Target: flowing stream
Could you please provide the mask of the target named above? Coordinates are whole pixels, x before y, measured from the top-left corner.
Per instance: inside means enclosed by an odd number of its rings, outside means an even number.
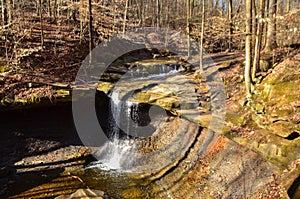
[[[147,66],[147,71],[144,66],[136,66],[124,75],[119,82],[119,87],[116,86],[110,96],[109,111],[109,127],[108,132],[109,141],[98,151],[97,156],[99,161],[92,163],[88,168],[100,168],[103,170],[114,170],[122,172],[133,172],[132,167],[135,161],[135,157],[137,150],[137,146],[133,137],[138,137],[141,135],[139,126],[143,123],[148,123],[144,120],[150,119],[154,120],[155,115],[152,114],[152,118],[146,118],[139,115],[149,115],[149,109],[142,108],[148,105],[142,105],[137,102],[129,100],[131,96],[136,91],[127,92],[123,92],[126,87],[122,87],[124,82],[133,82],[138,85],[142,81],[152,81],[163,80],[170,75],[175,75],[178,71],[179,67],[175,65],[171,67],[164,64],[153,64],[155,65]],[[148,129],[141,134],[150,136],[154,129],[152,128]]]
[[[133,157],[129,158],[135,149],[134,141],[129,139],[129,135],[122,136],[120,132],[128,132],[132,130],[136,125],[131,118],[137,119],[138,103],[131,102],[127,101],[123,101],[119,99],[118,92],[114,92],[111,97],[109,105],[109,127],[109,140],[100,150],[97,155],[100,159],[97,163],[93,163],[93,167],[99,167],[105,170],[127,170],[130,168]]]
[[[199,125],[182,118],[174,115],[157,105],[150,102],[141,102],[144,93],[146,99],[154,98],[154,101],[162,100],[162,103],[171,103],[173,107],[174,100],[178,100],[177,109],[183,109],[183,111],[194,111],[193,114],[197,116],[196,108],[199,104],[195,91],[195,86],[192,82],[179,67],[175,65],[151,62],[144,62],[141,66],[139,65],[133,67],[119,79],[112,90],[108,94],[109,98],[109,103],[107,133],[108,140],[95,154],[97,161],[93,162],[86,167],[83,178],[89,187],[106,192],[110,196],[120,198],[172,198],[172,187],[189,171],[194,167],[199,157],[213,138],[213,133],[202,134]],[[151,93],[150,98],[146,94]],[[190,189],[186,187],[186,192]],[[140,98],[136,98],[137,94]],[[171,101],[163,101],[167,99]]]

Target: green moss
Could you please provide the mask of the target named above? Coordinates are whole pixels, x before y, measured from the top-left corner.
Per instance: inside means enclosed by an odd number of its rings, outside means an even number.
[[[229,121],[236,125],[241,125],[243,123],[244,119],[244,118],[242,115],[241,117],[239,113],[231,112],[227,111],[226,114],[226,121]]]

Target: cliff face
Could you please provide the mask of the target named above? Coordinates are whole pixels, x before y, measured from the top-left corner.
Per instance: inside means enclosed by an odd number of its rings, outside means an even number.
[[[256,151],[265,159],[281,168],[282,181],[287,189],[290,187],[299,174],[299,169],[300,147],[299,143],[300,129],[299,123],[300,119],[300,111],[299,106],[300,100],[299,89],[300,91],[299,72],[300,63],[299,61],[300,53],[290,53],[293,55],[279,63],[275,64],[263,77],[259,77],[261,81],[254,86],[254,94],[251,101],[248,106],[241,106],[243,99],[237,92],[243,93],[243,85],[238,83],[227,83],[227,94],[229,98],[227,101],[227,113],[226,126],[229,127],[226,136],[235,141]],[[228,79],[233,78],[233,75],[224,74]],[[289,191],[290,196],[293,198],[293,194]],[[236,68],[236,71],[240,70]]]

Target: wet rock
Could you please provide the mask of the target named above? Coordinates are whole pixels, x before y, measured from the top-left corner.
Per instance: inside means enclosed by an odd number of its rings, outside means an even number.
[[[199,80],[195,79],[192,73],[177,73],[175,74],[171,73],[155,74],[154,77],[137,79],[134,75],[132,80],[130,75],[127,75],[125,79],[120,79],[117,83],[103,82],[99,82],[98,89],[110,96],[114,93],[117,93],[119,100],[125,101],[129,101],[137,103],[143,103],[157,105],[170,112],[176,115],[181,116],[198,123],[203,127],[208,127],[211,119],[203,115],[202,113],[211,114],[211,100],[208,96],[210,91],[208,86],[204,81],[200,84]],[[129,65],[133,68],[138,69],[138,66],[142,66],[148,70],[155,68],[159,64],[163,65],[160,72],[163,72],[164,68],[169,68],[176,67],[176,60],[146,60],[141,62],[135,62]],[[151,75],[155,73],[152,70]]]

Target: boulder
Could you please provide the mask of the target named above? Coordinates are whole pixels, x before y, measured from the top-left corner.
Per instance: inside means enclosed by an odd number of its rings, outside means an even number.
[[[104,199],[108,197],[106,196],[105,196],[104,192],[99,190],[85,189],[78,189],[77,191],[69,195],[62,195],[55,198],[56,199],[77,199],[75,198],[82,199]]]

